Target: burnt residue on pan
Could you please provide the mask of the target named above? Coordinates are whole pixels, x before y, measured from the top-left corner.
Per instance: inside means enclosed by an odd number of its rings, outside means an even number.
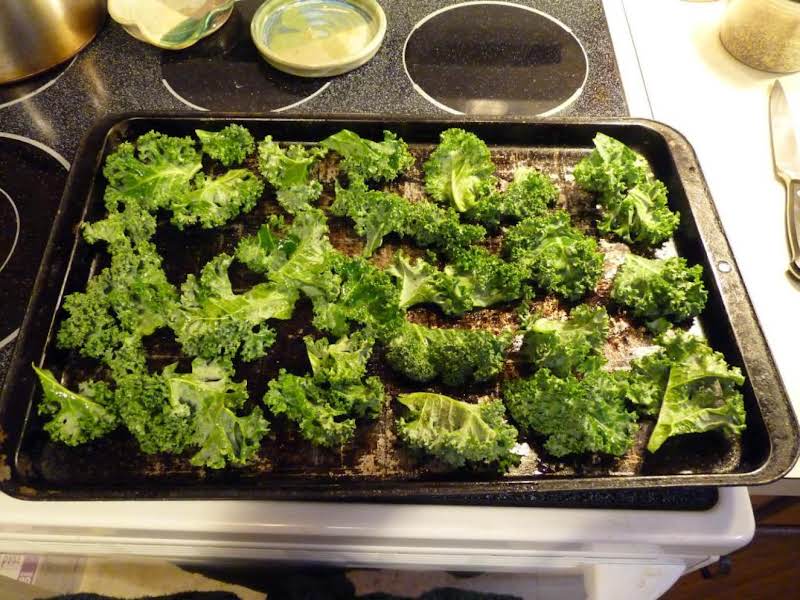
[[[192,467],[187,456],[145,455],[123,430],[75,449],[48,440],[37,417],[30,421],[24,448],[27,475],[45,480],[52,485],[112,484],[128,485],[136,481],[159,482],[169,485],[202,481],[212,484],[234,481],[247,485],[268,487],[271,481],[339,481],[392,480],[455,481],[497,478],[492,472],[452,471],[442,464],[404,449],[396,434],[395,421],[401,411],[395,395],[415,391],[435,391],[473,402],[484,396],[498,396],[503,379],[531,373],[512,352],[499,379],[462,388],[415,384],[394,374],[385,363],[383,349],[376,347],[368,368],[384,381],[389,398],[377,420],[359,423],[354,441],[337,451],[315,447],[300,438],[292,424],[279,417],[271,419],[271,431],[263,443],[258,458],[248,467],[218,472]],[[647,473],[728,472],[736,471],[741,453],[740,442],[721,435],[690,436],[666,445],[655,463],[644,448],[653,422],[643,422],[633,449],[625,457],[583,456],[557,461],[542,450],[542,438],[521,434],[530,449],[519,466],[504,476],[508,480],[536,477],[619,476]],[[163,221],[154,240],[164,257],[168,279],[178,286],[190,272],[197,274],[206,262],[220,252],[232,253],[241,237],[255,233],[267,216],[281,211],[268,190],[255,210],[218,230],[179,232]],[[594,234],[595,207],[593,198],[577,188],[570,173],[586,150],[507,148],[492,151],[502,186],[508,183],[515,168],[525,165],[540,169],[553,179],[560,191],[559,206],[570,212],[577,227]],[[311,305],[301,300],[291,321],[274,323],[279,339],[267,357],[237,367],[237,378],[247,380],[251,406],[259,406],[269,381],[282,369],[301,374],[309,370],[302,337],[320,334],[311,327]],[[409,311],[408,320],[436,327],[464,327],[498,332],[519,329],[518,304],[476,310],[460,318],[447,318],[434,308],[419,307]],[[652,346],[652,336],[611,305],[611,330],[604,351],[609,369],[625,368],[633,357]],[[410,145],[418,162],[405,176],[385,187],[414,201],[425,197],[422,165],[432,146]],[[62,371],[67,385],[103,374],[96,364],[69,353],[53,351],[48,366]],[[600,242],[605,256],[605,275],[587,303],[609,305],[610,280],[629,249],[624,244]],[[178,361],[185,369],[189,363],[170,334],[161,331],[146,341],[153,369]],[[330,240],[336,248],[352,256],[360,253],[364,245],[346,219],[330,217]],[[572,305],[540,293],[530,301],[530,308],[550,317],[564,317]],[[328,157],[316,167],[324,186],[322,206],[328,206],[333,198],[334,180],[339,176],[334,159]],[[391,235],[371,260],[384,267],[399,247],[414,255],[422,252]],[[262,279],[235,262],[230,275],[236,291],[243,291]],[[500,249],[500,239],[497,235],[486,243],[492,250]]]

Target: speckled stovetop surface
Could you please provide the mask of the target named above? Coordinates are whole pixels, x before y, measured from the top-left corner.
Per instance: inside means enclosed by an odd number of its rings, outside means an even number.
[[[525,102],[538,94],[537,79],[521,81],[525,91],[500,89],[509,84],[501,77],[504,60],[517,70],[508,80],[518,79],[529,61],[545,63],[543,81],[552,80],[552,65],[562,60],[575,62],[575,49],[545,44],[531,50],[517,40],[524,35],[525,19],[510,19],[516,40],[497,35],[485,52],[458,34],[437,48],[434,63],[419,65],[430,42],[422,36],[441,26],[432,19],[409,47],[419,53],[404,65],[403,52],[406,40],[416,24],[435,11],[457,3],[446,0],[382,0],[389,24],[384,44],[373,60],[356,71],[327,80],[301,80],[276,73],[258,59],[248,37],[248,22],[259,0],[242,0],[228,23],[219,32],[183,52],[164,52],[136,41],[110,20],[90,46],[68,65],[17,86],[0,86],[0,135],[24,136],[51,149],[50,164],[34,177],[48,181],[45,201],[58,202],[65,174],[55,155],[71,162],[82,137],[95,120],[107,114],[131,111],[191,111],[200,109],[263,112],[285,109],[299,113],[360,113],[444,116],[448,113],[435,102],[448,94],[448,86],[430,84],[429,97],[415,89],[405,67],[422,81],[432,66],[442,64],[443,78],[454,77],[454,101],[439,102],[477,114],[505,112],[513,116],[533,116],[541,104]],[[589,71],[581,94],[551,114],[607,117],[628,115],[601,1],[520,0],[519,4],[550,14],[571,30],[585,48]],[[703,509],[715,504],[716,490],[678,490],[669,493],[648,491],[574,494],[534,494],[521,497],[450,499],[458,503],[592,507]],[[24,210],[19,210],[21,239],[34,228],[49,228],[50,210]],[[457,94],[465,80],[477,96],[485,95],[491,102],[458,103]],[[0,151],[0,192],[4,169],[18,184],[21,176],[11,160]],[[476,13],[452,11],[451,27],[468,27]],[[6,371],[13,345],[0,348],[0,381]],[[486,66],[485,79],[469,71],[476,62]],[[35,253],[25,259],[32,274],[38,266]],[[20,318],[6,310],[0,316],[0,321]],[[538,100],[559,104],[544,92]],[[0,340],[14,325],[5,323]],[[0,240],[14,236],[3,229]],[[8,230],[7,218],[0,225]],[[464,76],[453,75],[466,68]],[[512,101],[503,102],[505,93]]]

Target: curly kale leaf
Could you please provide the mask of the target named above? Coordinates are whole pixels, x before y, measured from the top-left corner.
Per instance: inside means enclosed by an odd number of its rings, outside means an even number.
[[[149,454],[161,452],[179,454],[189,445],[192,432],[191,409],[186,405],[169,401],[169,390],[164,377],[142,372],[128,374],[115,378],[116,387],[114,397],[122,422],[137,441],[141,450]]]
[[[144,367],[145,359],[142,338],[165,326],[176,301],[176,292],[173,286],[168,282],[161,266],[161,259],[152,243],[142,243],[135,247],[121,243],[115,246],[110,265],[89,281],[85,292],[73,293],[65,298],[63,306],[68,316],[61,324],[57,339],[59,347],[77,349],[84,356],[101,360],[117,374],[127,371],[140,371]]]
[[[422,259],[417,259],[415,263],[401,253],[396,253],[393,265],[386,270],[397,279],[401,286],[400,307],[405,308],[420,304],[437,304],[447,315],[461,315],[470,310],[517,299],[521,296],[522,274],[519,269],[480,247],[456,253],[454,262],[441,270]]]
[[[316,288],[324,284],[318,279],[332,267],[334,252],[327,235],[328,231],[327,222],[323,213],[315,208],[297,216],[288,229],[284,238],[272,254],[272,263],[266,277],[274,283],[303,290],[307,288]]]
[[[459,401],[444,395],[420,392],[398,396],[398,401],[410,410],[409,418],[398,419],[398,431],[402,440],[411,447],[432,455],[449,465],[458,468],[467,464],[491,465],[503,472],[519,463],[520,457],[510,452],[516,443],[517,430],[505,420],[505,410],[501,401],[486,399],[476,404]]]
[[[229,464],[240,466],[249,463],[258,452],[261,440],[270,428],[260,409],[255,407],[247,416],[238,416],[236,412],[241,409],[247,398],[246,382],[236,383],[231,380],[232,373],[229,366],[219,363],[209,363],[200,359],[194,359],[191,373],[176,373],[176,364],[164,368],[163,374],[168,390],[169,404],[173,406],[188,406],[191,413],[191,434],[188,444],[199,449],[191,458],[192,465],[220,469]]]
[[[389,181],[394,179],[413,164],[414,160],[408,150],[407,144],[390,131],[384,131],[384,138],[382,142],[377,142],[366,139],[349,130],[345,129],[327,138],[320,143],[323,148],[336,152],[342,159],[340,166],[348,174],[351,184],[357,181],[378,180]]]
[[[261,227],[256,235],[243,238],[237,248],[236,257],[255,272],[266,274],[269,280],[288,289],[298,290],[313,298],[321,294],[327,296],[338,293],[339,281],[331,271],[337,254],[331,245],[327,235],[328,229],[324,214],[316,209],[309,209],[298,215],[289,227],[285,228],[280,219],[275,219]]]
[[[466,214],[467,218],[494,230],[504,222],[517,222],[526,218],[541,215],[554,205],[558,198],[559,191],[547,175],[535,169],[528,167],[520,167],[514,171],[513,180],[504,192],[495,192],[488,196],[482,197]]]
[[[648,259],[630,253],[614,278],[611,297],[616,302],[631,309],[633,314],[639,317],[651,320],[664,319],[675,322],[684,321],[700,314],[704,308],[707,300],[707,293],[702,280],[702,266],[687,267],[685,259],[677,257],[665,259]]]
[[[408,217],[411,205],[405,198],[392,193],[370,190],[359,184],[352,185],[348,188],[341,187],[337,181],[335,200],[331,207],[331,213],[337,216],[347,216],[355,222],[355,232],[366,238],[363,255],[368,258],[382,245],[384,237],[391,233],[402,235],[407,233]]]
[[[194,130],[201,143],[203,152],[213,159],[220,161],[225,166],[239,165],[255,150],[255,140],[246,128],[240,125],[232,124],[217,132],[201,130]]]
[[[577,183],[584,189],[598,194],[601,207],[601,218],[598,223],[598,229],[605,235],[612,235],[624,241],[649,246],[657,246],[670,237],[679,223],[679,215],[669,210],[667,202],[667,190],[662,182],[655,180],[645,159],[624,144],[603,134],[598,134],[595,140],[596,150],[577,165],[574,174]]]
[[[601,196],[602,217],[598,222],[598,229],[602,234],[614,236],[626,242],[651,246],[658,246],[671,236],[679,224],[680,218],[679,213],[670,211],[667,204],[667,190],[662,182],[654,180],[641,182],[623,194],[613,194]]]
[[[349,332],[352,322],[367,327],[381,340],[389,339],[404,322],[404,314],[399,305],[399,292],[390,275],[384,271],[375,267],[362,258],[350,258],[337,253],[334,257],[332,273],[340,284],[333,292],[324,290],[310,295],[314,310],[314,327],[337,336],[344,336]]]
[[[664,350],[662,348],[632,361],[630,370],[627,374],[628,386],[626,396],[640,415],[654,416],[658,414],[666,387],[669,376],[671,361]]]
[[[138,202],[145,208],[152,211],[169,207],[174,198],[180,197],[188,191],[192,180],[201,168],[201,158],[195,147],[195,143],[190,137],[178,138],[151,131],[137,139],[135,144],[128,142],[122,143],[106,160],[103,172],[108,182],[109,187],[114,189],[117,194]]]
[[[583,189],[600,194],[622,193],[652,178],[652,172],[645,158],[621,142],[602,133],[598,133],[594,140],[595,150],[578,164],[574,171],[574,179]]]
[[[392,369],[417,382],[427,382],[438,378],[446,385],[459,386],[471,381],[481,382],[495,377],[502,370],[505,360],[505,354],[514,337],[507,331],[498,337],[487,331],[463,329],[430,328],[417,324],[405,323],[396,336],[390,340],[387,349],[387,360]]]
[[[366,238],[364,256],[370,256],[382,245],[384,237],[392,233],[402,237],[412,238],[420,246],[434,248],[449,255],[468,247],[484,238],[486,232],[482,226],[461,223],[457,213],[451,208],[444,209],[428,201],[411,202],[400,196],[389,192],[370,190],[360,181],[345,189],[337,184],[335,200],[331,208],[332,215],[346,216],[354,221],[356,232]]]
[[[422,259],[418,259],[414,263],[401,252],[395,254],[393,264],[385,271],[398,280],[401,286],[400,297],[400,308],[406,308],[421,304],[437,304],[446,315],[460,315],[472,309],[474,305],[469,287],[463,279],[455,275],[444,272]]]
[[[192,188],[180,197],[176,197],[171,203],[172,217],[170,221],[181,230],[187,226],[199,223],[203,229],[208,229],[221,226],[242,212],[248,212],[253,209],[264,190],[264,183],[248,169],[232,169],[217,177],[209,177],[201,172],[194,178]]]
[[[459,212],[466,212],[475,207],[481,198],[491,193],[496,183],[494,176],[495,167],[491,159],[491,154],[486,144],[474,134],[455,128],[444,131],[441,135],[439,144],[424,165],[426,188],[429,195],[437,202],[451,205]]]
[[[284,208],[289,214],[296,215],[311,208],[316,201],[320,198],[323,188],[321,182],[314,180],[305,185],[299,185],[277,190],[276,198],[280,206]]]
[[[504,384],[503,397],[511,415],[519,426],[547,437],[544,448],[554,456],[559,457],[572,454],[593,453],[602,453],[620,456],[626,453],[631,446],[637,429],[635,414],[625,408],[625,379],[604,371],[590,371],[582,380],[570,375],[564,378],[557,377],[546,368],[542,368],[531,379],[517,379]]]
[[[656,342],[664,348],[660,351],[634,362],[629,378],[628,398],[645,414],[659,414],[647,447],[650,452],[656,452],[669,437],[718,429],[731,434],[740,434],[746,427],[744,401],[739,388],[744,384],[744,378],[739,368],[729,366],[721,354],[712,350],[704,340],[683,331],[669,330],[657,338]]]
[[[375,339],[360,331],[349,337],[343,337],[332,345],[325,339],[315,340],[309,336],[304,339],[313,373],[303,376],[293,375],[282,369],[277,379],[270,382],[264,401],[274,415],[283,414],[298,425],[301,436],[314,444],[329,447],[338,447],[348,442],[354,435],[356,418],[373,418],[378,415],[386,399],[383,385],[377,377],[366,377],[366,364],[371,354]]]
[[[529,362],[538,368],[546,368],[559,377],[565,377],[572,373],[586,373],[598,368],[603,364],[602,347],[608,334],[609,320],[605,309],[600,306],[592,308],[586,305],[579,305],[572,310],[567,320],[555,320],[541,317],[526,319],[521,354]]]
[[[220,469],[229,464],[239,466],[247,464],[254,458],[260,446],[261,440],[268,431],[268,424],[259,408],[253,409],[250,414],[243,416],[237,414],[247,399],[246,382],[232,382],[232,367],[227,363],[194,359],[191,373],[177,373],[177,364],[168,365],[159,375],[129,375],[117,381],[115,398],[124,423],[146,453],[166,452],[181,453],[187,448],[196,448],[190,462],[194,465]]]
[[[108,244],[110,252],[112,253],[120,246],[123,252],[130,245],[136,246],[150,240],[155,233],[157,225],[156,217],[136,202],[126,203],[122,210],[118,210],[117,205],[113,206],[106,218],[92,223],[83,222],[81,229],[85,240],[92,245],[102,240]]]
[[[522,296],[523,281],[525,277],[525,271],[517,265],[505,261],[482,247],[473,247],[466,250],[458,250],[452,253],[452,262],[445,267],[445,272],[453,276],[458,276],[469,289],[472,305],[479,308],[516,300]]]
[[[311,169],[315,162],[322,156],[323,152],[316,148],[309,149],[301,144],[294,144],[284,148],[274,141],[271,136],[266,136],[264,140],[258,144],[258,163],[260,172],[269,183],[278,189],[285,189],[295,186],[308,184],[311,178]]]
[[[470,247],[484,239],[486,231],[482,226],[471,224],[462,224],[457,213],[451,208],[442,208],[428,201],[409,202],[408,219],[406,225],[405,236],[411,238],[420,246],[434,249],[441,252],[446,256],[453,257],[459,252]]]
[[[328,404],[325,390],[315,384],[311,377],[291,374],[282,369],[278,377],[269,383],[269,389],[264,398],[264,402],[274,415],[286,415],[287,419],[297,424],[300,435],[314,445],[328,447],[340,447],[353,438],[355,430],[355,419],[342,419],[342,411]]]
[[[116,428],[119,422],[113,402],[113,394],[104,382],[87,381],[80,384],[78,393],[72,392],[58,382],[50,371],[33,366],[44,392],[43,400],[38,404],[38,413],[52,417],[43,427],[54,441],[59,441],[71,446],[76,446],[103,436]]]
[[[321,184],[317,181],[311,181],[311,169],[320,157],[324,155],[324,150],[319,148],[309,149],[301,144],[294,144],[284,148],[274,141],[271,136],[267,136],[258,146],[258,163],[261,174],[277,191],[277,200],[285,210],[291,214],[296,214],[311,207],[311,203],[318,199],[322,190]]]
[[[602,273],[603,255],[599,250],[595,239],[584,234],[572,225],[568,213],[559,210],[541,216],[528,218],[508,230],[504,243],[504,250],[511,263],[518,264],[540,287],[574,301],[594,289]]]
[[[182,287],[180,303],[173,317],[171,325],[185,353],[211,360],[219,356],[232,358],[239,352],[244,360],[251,360],[264,355],[275,341],[275,332],[266,324],[269,319],[290,319],[299,295],[296,289],[273,283],[258,284],[243,294],[234,294],[227,271],[233,258],[223,253],[205,264],[199,279],[190,274]]]

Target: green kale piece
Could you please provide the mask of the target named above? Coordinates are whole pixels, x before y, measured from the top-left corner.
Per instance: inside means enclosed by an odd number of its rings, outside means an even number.
[[[153,245],[147,241],[133,247],[123,239],[115,244],[110,265],[90,280],[85,291],[71,294],[64,299],[63,307],[68,316],[61,324],[56,341],[60,347],[76,349],[84,356],[101,360],[114,371],[115,377],[126,371],[140,371],[144,368],[145,360],[142,338],[165,326],[176,301],[176,290],[167,280],[161,265],[161,259]]]
[[[491,159],[491,154],[486,144],[475,135],[461,129],[453,128],[443,132],[440,137],[440,143],[432,153],[424,165],[426,188],[429,195],[437,202],[450,205],[460,212],[466,212],[475,207],[481,198],[491,193],[497,183],[494,175],[495,167]]]
[[[285,189],[295,186],[308,184],[311,178],[311,169],[314,163],[325,153],[317,148],[310,149],[300,144],[294,144],[284,148],[274,141],[271,136],[267,136],[258,146],[258,163],[260,172],[269,183],[278,189]]]
[[[631,309],[633,314],[639,317],[651,320],[654,327],[658,325],[657,319],[682,322],[700,314],[704,308],[707,300],[707,293],[702,280],[702,265],[688,267],[685,259],[677,257],[665,259],[649,259],[630,253],[614,278],[611,297],[616,302]]]
[[[594,289],[602,274],[603,256],[599,250],[595,239],[584,234],[571,224],[569,215],[564,211],[558,210],[540,216],[527,218],[508,230],[504,243],[504,250],[511,263],[519,265],[540,287],[574,301]]]
[[[519,463],[521,457],[511,452],[517,441],[517,430],[506,421],[504,406],[500,400],[485,399],[476,404],[459,401],[447,396],[431,393],[420,392],[398,396],[398,401],[410,410],[409,418],[400,418],[397,425],[400,438],[412,448],[431,454],[450,466],[458,468],[467,465],[487,465],[496,467],[500,473]]]
[[[314,312],[314,326],[338,337],[346,335],[350,329],[351,324],[362,325],[374,333],[379,340],[384,341],[391,338],[404,322],[404,314],[399,305],[399,292],[390,275],[359,257],[350,258],[335,252],[333,256],[332,278],[341,285],[333,289],[318,289],[316,294],[307,292],[312,301]]]
[[[275,332],[266,324],[269,319],[290,319],[299,295],[295,288],[273,283],[258,284],[243,294],[234,294],[227,271],[233,259],[230,255],[222,254],[209,261],[204,267],[199,279],[190,273],[182,287],[180,302],[173,316],[171,325],[178,340],[187,354],[207,359],[213,359],[219,356],[232,358],[239,352],[244,360],[252,360],[265,354],[275,341]]]
[[[409,209],[405,235],[413,240],[420,246],[434,249],[449,257],[453,257],[460,251],[470,247],[485,238],[486,232],[482,226],[471,224],[462,224],[457,213],[451,208],[444,209],[428,201],[418,201],[409,204]]]
[[[631,361],[631,370],[627,373],[628,385],[626,396],[640,415],[653,416],[658,414],[666,387],[672,362],[662,347],[658,350]]]
[[[546,436],[545,449],[554,456],[559,457],[572,454],[593,453],[602,453],[620,456],[626,453],[632,444],[637,427],[635,413],[628,411],[625,406],[625,396],[626,384],[624,378],[604,371],[590,371],[580,380],[572,375],[562,378],[557,377],[548,368],[539,369],[531,379],[518,379],[507,382],[504,387],[503,397],[512,417],[520,427]]]
[[[351,440],[355,433],[355,418],[375,418],[380,412],[386,398],[382,382],[376,377],[366,377],[366,364],[370,357],[375,339],[365,332],[357,332],[349,337],[343,337],[333,344],[324,339],[315,340],[309,336],[304,338],[312,373],[304,376],[292,375],[282,368],[277,379],[270,382],[264,401],[274,415],[283,414],[298,425],[301,436],[315,445],[330,447],[339,447]]]
[[[489,332],[480,330],[444,328],[431,328],[406,322],[394,338],[389,341],[387,349],[387,360],[392,369],[417,382],[427,382],[438,378],[448,386],[459,386],[471,381],[479,382],[488,380],[500,373],[505,361],[505,353],[513,340],[513,336],[509,331],[497,336]]]
[[[391,233],[396,233],[402,236],[406,234],[411,204],[404,198],[395,194],[386,192],[369,190],[362,184],[351,185],[348,189],[341,187],[337,181],[335,200],[331,207],[331,213],[337,216],[346,216],[354,220],[356,233],[366,238],[363,255],[368,258],[382,245],[384,237]]]
[[[162,374],[167,386],[170,406],[187,406],[191,414],[191,433],[188,444],[199,449],[191,458],[192,465],[220,469],[229,464],[240,466],[249,463],[258,452],[261,440],[268,431],[269,426],[260,409],[256,407],[247,416],[239,416],[235,413],[242,408],[248,396],[245,382],[232,382],[232,370],[228,364],[194,359],[191,373],[176,373],[176,364],[166,367]]]
[[[284,227],[280,219],[275,219],[261,227],[257,234],[242,239],[236,251],[237,258],[255,272],[266,274],[269,280],[288,289],[295,289],[303,292],[310,297],[323,293],[328,295],[338,293],[339,282],[331,272],[337,254],[331,245],[327,235],[328,231],[327,223],[324,213],[317,209],[308,209],[297,215],[289,228]]]
[[[118,246],[124,250],[131,245],[136,246],[150,240],[155,233],[157,225],[156,217],[136,202],[129,202],[120,211],[116,204],[111,208],[106,218],[92,223],[83,222],[81,229],[85,240],[91,245],[104,240],[108,245],[112,254]]]
[[[382,243],[384,237],[392,233],[413,239],[420,246],[434,248],[448,255],[468,247],[484,238],[486,232],[482,226],[461,223],[457,213],[451,208],[444,209],[426,200],[411,202],[400,196],[389,192],[370,190],[360,181],[345,189],[337,184],[335,200],[331,208],[332,215],[346,216],[354,221],[356,232],[366,237],[364,256],[370,256]]]
[[[190,188],[190,183],[201,168],[201,158],[195,147],[195,142],[189,137],[178,138],[151,131],[137,139],[135,144],[128,142],[121,143],[106,160],[103,172],[108,182],[108,186],[115,190],[117,199],[121,196],[139,203],[147,210],[154,211],[159,208],[168,208],[174,199],[183,196]]]
[[[341,411],[327,404],[327,397],[324,389],[315,384],[311,377],[291,374],[282,369],[277,379],[270,381],[268,391],[264,397],[264,402],[273,414],[278,415],[285,414],[288,419],[296,423],[302,437],[315,445],[329,447],[340,447],[353,438],[355,430],[355,419],[342,419]]]
[[[277,200],[284,209],[291,214],[297,214],[311,207],[311,203],[318,199],[322,190],[321,184],[317,181],[311,181],[311,170],[316,161],[324,155],[325,150],[318,148],[309,149],[301,144],[294,144],[284,148],[274,141],[271,136],[267,136],[258,146],[258,159],[259,169],[263,177],[277,190]]]
[[[656,342],[664,348],[660,351],[634,362],[629,378],[631,383],[627,395],[643,414],[659,414],[647,447],[650,452],[656,452],[668,438],[675,436],[718,429],[734,435],[740,434],[747,426],[743,397],[739,389],[744,384],[744,377],[739,368],[729,366],[721,354],[712,350],[704,340],[683,331],[670,330],[657,337]]]
[[[482,197],[466,214],[467,219],[481,224],[490,229],[494,230],[504,222],[517,222],[526,218],[541,215],[554,205],[559,195],[558,189],[547,175],[535,169],[528,167],[518,167],[514,173],[513,180],[504,192],[495,192],[490,195]]]
[[[152,375],[146,372],[138,373],[127,373],[115,379],[116,388],[114,394],[114,399],[122,422],[137,441],[141,450],[149,454],[164,452],[176,454],[182,453],[189,444],[192,434],[191,410],[187,405],[171,402],[167,382],[162,375]]]
[[[572,373],[587,373],[598,368],[603,364],[602,347],[608,333],[609,319],[603,306],[593,307],[581,305],[574,308],[566,320],[557,320],[534,316],[524,320],[523,326],[524,332],[521,354],[531,364],[538,368],[546,368],[559,377],[566,377]]]
[[[282,216],[272,214],[259,229],[256,234],[243,237],[237,246],[235,253],[236,258],[251,270],[257,273],[264,274],[273,268],[277,268],[288,259],[288,255],[294,252],[297,242],[295,236],[289,237],[285,236],[286,225]]]
[[[340,166],[348,175],[351,185],[358,181],[376,180],[389,181],[394,179],[413,164],[414,160],[408,150],[407,144],[390,131],[383,131],[384,137],[383,142],[377,142],[366,139],[349,130],[344,129],[320,142],[323,148],[336,152],[342,159]]]
[[[181,230],[187,226],[199,223],[202,228],[207,229],[221,226],[242,212],[248,212],[253,209],[264,190],[264,183],[248,169],[232,169],[217,177],[209,177],[199,172],[194,179],[192,188],[181,196],[174,198],[170,205],[172,212],[171,222]]]
[[[398,280],[401,287],[400,296],[400,308],[406,308],[420,304],[437,304],[446,315],[460,315],[472,309],[474,305],[471,296],[471,290],[464,280],[459,277],[440,270],[421,258],[412,263],[410,259],[401,252],[396,252],[393,263],[386,271]]]
[[[113,395],[106,383],[92,381],[82,382],[77,393],[69,390],[58,382],[50,371],[33,366],[45,394],[38,406],[38,414],[52,417],[43,427],[53,441],[59,441],[70,446],[76,446],[103,436],[116,428],[119,422],[113,402]]]
[[[445,272],[458,277],[468,286],[473,306],[478,308],[491,306],[500,303],[513,301],[519,299],[523,292],[523,281],[526,275],[525,270],[514,264],[505,261],[484,248],[476,246],[465,250],[457,250],[452,253],[452,262],[445,267]]]
[[[318,181],[314,180],[305,185],[297,185],[282,189],[277,189],[276,198],[280,206],[284,208],[289,214],[296,215],[313,207],[313,203],[317,201],[320,197],[322,192],[322,184]]]
[[[457,252],[454,262],[441,270],[422,259],[418,259],[414,263],[400,252],[396,254],[394,262],[386,271],[398,280],[401,286],[400,307],[406,308],[419,304],[437,304],[447,315],[460,315],[477,307],[484,307],[499,303],[518,299],[521,295],[522,277],[520,270],[481,247]]]
[[[230,465],[243,466],[254,458],[269,427],[260,409],[255,407],[247,416],[237,416],[248,396],[245,382],[232,382],[232,367],[225,361],[210,362],[194,359],[191,373],[177,373],[177,364],[168,365],[159,375],[129,375],[117,381],[115,398],[124,423],[146,453],[166,452],[179,453],[188,448],[195,448],[190,464],[217,469]]]
[[[622,193],[634,187],[638,184],[652,179],[652,172],[645,158],[621,142],[602,133],[598,133],[594,139],[595,150],[578,164],[574,171],[574,177],[579,186],[585,190],[602,194]]]
[[[624,144],[603,134],[598,134],[595,140],[596,150],[577,165],[574,174],[577,183],[584,189],[598,194],[601,207],[601,217],[598,223],[598,229],[602,234],[614,236],[626,242],[656,247],[670,237],[678,225],[680,218],[678,213],[669,210],[667,202],[667,190],[662,182],[655,180],[645,159]]]
[[[240,164],[255,150],[255,142],[253,137],[247,129],[240,125],[232,124],[216,132],[201,130],[194,130],[201,143],[203,152],[213,159],[220,161],[225,167]]]
[[[651,246],[658,246],[668,239],[679,225],[680,217],[678,213],[670,211],[667,204],[667,190],[663,183],[656,180],[641,182],[623,194],[609,194],[601,197],[602,215],[597,225],[600,232],[605,235],[612,235],[626,242]]]

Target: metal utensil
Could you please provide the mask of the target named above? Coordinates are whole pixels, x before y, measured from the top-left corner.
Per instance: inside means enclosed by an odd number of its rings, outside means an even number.
[[[50,68],[71,58],[92,40],[104,22],[106,14],[106,0],[0,0],[0,84],[25,78]]]
[[[774,160],[777,175],[784,181],[787,191],[786,214],[786,227],[791,255],[789,271],[792,276],[800,281],[800,153],[795,132],[794,123],[783,87],[777,79],[773,86],[770,97],[770,121]]]

